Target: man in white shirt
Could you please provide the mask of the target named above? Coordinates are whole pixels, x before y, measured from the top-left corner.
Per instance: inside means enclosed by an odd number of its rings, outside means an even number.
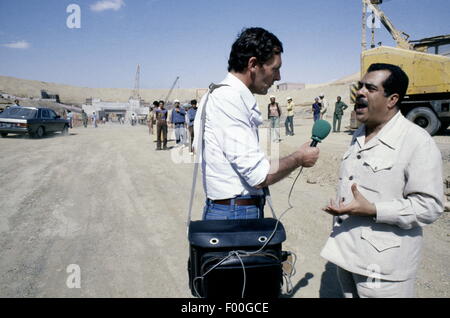
[[[206,105],[204,96],[200,104],[199,115],[206,106],[205,128],[203,139],[203,158],[202,163],[204,188],[207,198],[203,219],[242,219],[263,217],[264,199],[263,188],[281,180],[300,166],[309,167],[313,166],[318,158],[319,149],[309,147],[309,142],[301,146],[296,152],[275,162],[270,162],[260,148],[259,143],[258,127],[263,121],[260,110],[253,94],[265,95],[274,82],[280,80],[280,76],[282,45],[276,36],[261,28],[250,28],[243,31],[233,45],[230,54],[227,77],[210,94]],[[196,116],[194,126],[194,145],[197,144],[198,132],[201,127],[201,116]]]
[[[360,82],[355,108],[357,119],[364,124],[355,132],[349,149],[342,158],[337,191],[336,203],[332,201],[324,210],[334,216],[333,230],[321,254],[324,258],[337,265],[337,275],[345,297],[414,297],[415,277],[419,265],[423,231],[422,227],[435,221],[443,211],[442,161],[441,154],[434,141],[426,131],[404,118],[398,108],[407,90],[409,80],[406,74],[397,66],[386,64],[372,64]]]
[[[329,104],[328,100],[325,98],[325,94],[323,93],[322,92],[319,96],[321,105],[320,118],[321,119],[325,119],[326,117],[326,115]]]

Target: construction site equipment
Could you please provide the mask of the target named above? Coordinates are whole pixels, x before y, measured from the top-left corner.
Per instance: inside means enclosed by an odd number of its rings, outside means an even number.
[[[404,116],[426,130],[432,135],[441,130],[446,130],[450,124],[450,35],[445,35],[427,38],[416,41],[408,41],[409,35],[396,29],[393,24],[379,7],[383,0],[362,0],[364,12],[368,7],[388,31],[396,42],[397,47],[381,46],[367,50],[365,46],[365,38],[362,43],[361,64],[361,74],[365,73],[370,65],[374,63],[386,63],[398,65],[406,72],[410,80],[408,91],[400,107]],[[356,91],[353,85],[351,91],[351,99],[354,104]],[[350,126],[354,128],[359,125],[353,121]],[[365,33],[366,21],[363,22],[363,36]]]
[[[179,79],[179,76],[177,76],[170,89],[165,99],[165,103],[166,105],[172,92],[176,84]]]
[[[140,91],[139,93],[140,85],[140,66],[138,63],[135,77],[134,88],[132,92],[132,96],[129,99],[140,100]]]

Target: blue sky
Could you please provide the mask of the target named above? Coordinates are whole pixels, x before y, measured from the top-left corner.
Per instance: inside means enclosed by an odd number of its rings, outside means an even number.
[[[318,83],[331,81],[358,71],[361,36],[361,0],[353,0],[170,0],[0,0],[0,75],[89,87],[109,87],[132,88],[137,64],[141,65],[141,88],[169,88],[177,76],[181,76],[177,87],[184,88],[206,87],[209,83],[222,80],[226,73],[227,61],[231,45],[242,28],[254,26],[264,27],[277,35],[284,44],[283,65],[281,72],[282,82]],[[411,40],[450,33],[450,0],[386,0],[381,7],[397,28],[411,35]],[[78,4],[81,10],[81,28],[69,29],[66,23],[69,14],[65,9],[71,4]],[[382,26],[377,32],[377,42],[393,46],[393,41]]]

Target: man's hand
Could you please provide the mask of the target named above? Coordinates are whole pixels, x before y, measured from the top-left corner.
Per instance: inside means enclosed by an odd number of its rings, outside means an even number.
[[[344,215],[368,216],[372,217],[376,216],[376,206],[368,201],[358,190],[356,184],[353,184],[351,188],[354,198],[354,200],[347,205],[345,205],[341,202],[339,202],[339,207],[335,204],[334,200],[330,200],[330,204],[325,208],[322,209],[328,213],[335,216]]]
[[[319,148],[315,147],[310,147],[310,142],[306,142],[308,143],[303,144],[298,151],[294,153],[295,156],[300,166],[306,167],[310,167],[314,166],[319,157]]]

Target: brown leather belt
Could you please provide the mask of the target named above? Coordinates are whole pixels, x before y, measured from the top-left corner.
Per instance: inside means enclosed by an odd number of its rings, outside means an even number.
[[[254,198],[247,198],[241,199],[237,198],[239,199],[235,199],[235,205],[241,206],[254,205],[259,205],[260,203],[260,199]],[[226,205],[230,205],[232,199],[226,199],[222,200],[210,200],[215,204]]]

